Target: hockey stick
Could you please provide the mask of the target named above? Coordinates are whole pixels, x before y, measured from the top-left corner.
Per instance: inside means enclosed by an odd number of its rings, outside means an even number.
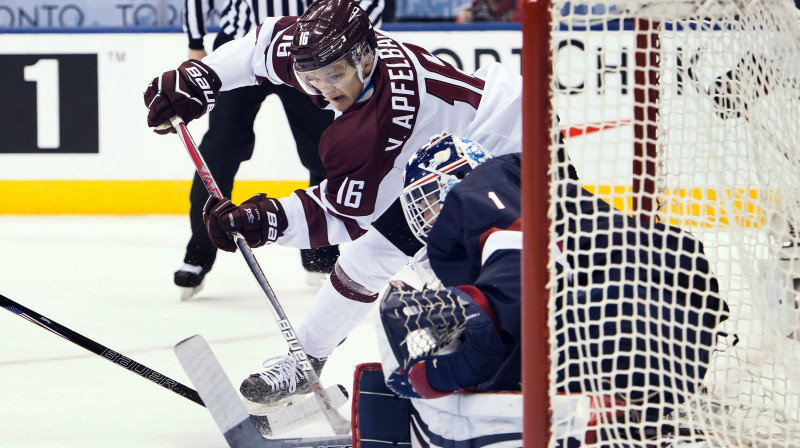
[[[204,406],[203,401],[195,390],[176,381],[138,362],[63,326],[54,321],[39,314],[0,294],[0,306],[28,321],[33,323],[48,331],[69,341],[115,364],[200,405]]]
[[[124,355],[90,339],[0,294],[0,307],[4,308],[18,316],[123,368],[155,383],[201,406],[206,406],[197,391],[174,380]],[[270,435],[274,432],[286,432],[300,427],[321,410],[315,400],[310,398],[301,401],[277,413],[268,416],[264,415],[252,415],[253,419],[263,434]],[[342,405],[347,401],[347,395],[342,391],[343,387],[338,384],[325,389],[336,408]]]
[[[269,302],[272,313],[277,322],[282,334],[288,343],[291,355],[297,358],[306,380],[312,388],[322,410],[336,434],[340,435],[347,434],[350,428],[349,422],[338,414],[330,398],[320,384],[318,375],[308,360],[308,356],[297,337],[293,328],[282,308],[258,263],[251,249],[241,235],[234,233],[232,237]],[[173,116],[170,121],[177,133],[193,162],[200,178],[211,196],[222,198],[221,193],[209,169],[197,148],[183,120],[177,116]]]
[[[182,366],[204,400],[212,417],[231,448],[291,448],[296,447],[335,448],[351,446],[351,437],[315,437],[272,439],[262,437],[264,431],[258,418],[249,414],[213,352],[202,336],[196,335],[176,344],[175,353]]]

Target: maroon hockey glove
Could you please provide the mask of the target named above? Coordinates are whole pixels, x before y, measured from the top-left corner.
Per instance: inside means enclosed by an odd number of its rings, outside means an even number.
[[[236,252],[236,245],[227,234],[237,232],[243,236],[250,247],[256,248],[275,241],[283,235],[288,225],[287,219],[282,206],[278,200],[268,197],[264,194],[257,194],[237,207],[227,198],[219,199],[210,196],[203,209],[203,217],[206,228],[213,245],[220,249],[231,252]]]
[[[215,107],[217,96],[221,87],[221,83],[215,72],[202,62],[195,60],[188,60],[182,64],[175,70],[165,72],[159,77],[153,79],[144,92],[144,102],[149,110],[147,118],[148,126],[155,128],[154,132],[161,134],[177,132],[170,126],[159,128],[164,123],[169,124],[170,118],[177,115],[187,124],[192,120],[200,117]]]

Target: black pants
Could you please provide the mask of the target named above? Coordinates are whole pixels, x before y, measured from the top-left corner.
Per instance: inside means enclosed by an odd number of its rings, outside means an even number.
[[[412,257],[424,246],[416,237],[406,221],[401,202],[399,198],[392,203],[392,204],[377,220],[372,223],[373,227],[395,246],[403,252],[406,256]]]
[[[234,179],[241,163],[251,158],[255,144],[254,121],[261,105],[268,95],[275,94],[281,99],[291,131],[295,140],[299,157],[303,165],[309,172],[310,185],[318,185],[325,177],[325,171],[318,152],[318,146],[321,134],[333,122],[333,112],[320,109],[304,94],[287,85],[274,85],[266,81],[264,85],[244,87],[220,93],[215,107],[209,114],[209,128],[202,140],[199,149],[217,183],[221,193],[226,197],[231,197]],[[190,194],[190,219],[192,234],[186,250],[184,261],[190,264],[203,266],[207,270],[213,266],[217,250],[212,244],[206,232],[202,217],[202,209],[209,195],[199,176],[195,173]],[[338,256],[338,246],[300,251],[303,267],[310,271],[329,272]],[[231,39],[220,32],[214,45],[214,49]],[[282,158],[278,148],[268,148],[274,152],[274,158],[278,164]]]

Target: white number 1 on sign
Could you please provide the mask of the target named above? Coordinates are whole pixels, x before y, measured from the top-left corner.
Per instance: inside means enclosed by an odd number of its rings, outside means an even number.
[[[35,64],[24,67],[24,77],[25,81],[35,82],[37,100],[36,104],[37,112],[37,148],[42,149],[55,149],[60,147],[60,124],[59,115],[60,111],[59,96],[59,62],[55,59],[40,59]]]

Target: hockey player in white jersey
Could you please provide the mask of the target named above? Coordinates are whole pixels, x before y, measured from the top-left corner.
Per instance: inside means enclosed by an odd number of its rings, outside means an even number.
[[[213,245],[230,252],[237,248],[227,233],[240,232],[252,248],[271,243],[301,248],[347,243],[328,281],[321,288],[305,320],[298,328],[298,338],[319,371],[326,358],[369,311],[383,286],[421,246],[406,225],[398,199],[405,165],[412,154],[444,129],[482,144],[496,155],[521,151],[521,77],[493,62],[469,76],[420,47],[400,41],[383,32],[374,30],[364,12],[350,0],[319,0],[300,17],[267,18],[251,35],[224,45],[201,61],[190,60],[154,79],[143,95],[149,111],[147,122],[158,133],[169,132],[158,127],[177,114],[187,123],[212,109],[219,91],[266,82],[288,84],[307,93],[319,106],[335,110],[336,119],[323,135],[318,149],[328,176],[319,186],[296,191],[289,197],[276,199],[260,193],[237,207],[227,199],[209,199],[203,214]],[[284,357],[244,381],[240,390],[247,399],[262,403],[277,403],[296,392],[311,392],[293,357]]]
[[[214,177],[222,195],[230,197],[239,167],[252,156],[256,140],[254,124],[262,104],[267,98],[280,99],[301,163],[309,172],[309,185],[318,185],[326,176],[318,150],[318,142],[322,133],[333,120],[333,112],[320,109],[305,95],[288,85],[267,83],[233,90],[220,95],[223,99],[208,117],[208,130],[203,137],[198,148]],[[184,0],[183,23],[188,39],[188,59],[201,59],[207,55],[204,40],[214,12],[219,11],[219,32],[213,40],[214,49],[232,40],[243,37],[266,17],[301,14],[309,4],[305,1],[289,2],[273,2],[246,0]],[[183,264],[174,274],[174,283],[182,289],[182,298],[186,299],[197,293],[203,286],[205,277],[213,267],[218,249],[213,246],[205,229],[202,212],[208,193],[199,175],[194,175],[189,196],[190,205],[189,216],[191,236],[186,247]],[[300,250],[300,258],[307,275],[307,283],[319,285],[331,271],[339,252],[336,246]],[[376,28],[380,25],[384,4],[383,0],[362,0],[358,3],[368,14]],[[283,149],[268,147],[269,152]]]

